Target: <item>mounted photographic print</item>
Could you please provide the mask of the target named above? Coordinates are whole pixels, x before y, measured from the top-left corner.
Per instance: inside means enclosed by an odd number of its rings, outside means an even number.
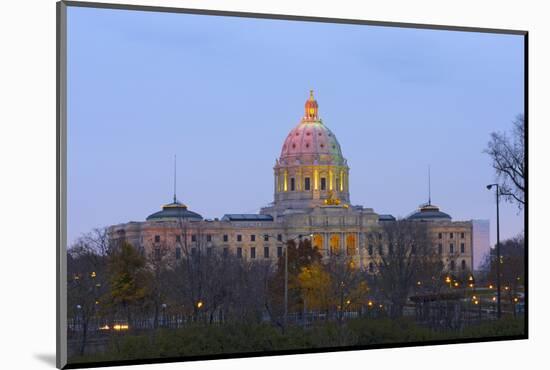
[[[60,2],[58,14],[58,367],[63,368],[292,354],[527,338],[527,293],[526,32],[292,16],[70,2]]]

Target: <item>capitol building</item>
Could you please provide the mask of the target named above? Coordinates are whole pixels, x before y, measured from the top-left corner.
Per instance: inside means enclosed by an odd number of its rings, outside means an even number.
[[[174,196],[173,202],[162,206],[161,210],[148,216],[145,221],[120,224],[108,227],[111,238],[126,240],[149,256],[164,255],[175,261],[197,253],[219,253],[225,255],[231,254],[250,261],[259,260],[275,261],[282,255],[287,241],[308,238],[326,260],[334,256],[348,256],[354,260],[355,265],[369,272],[373,272],[375,259],[372,246],[369,242],[371,235],[378,232],[381,223],[397,221],[393,216],[377,213],[371,208],[350,204],[349,167],[336,137],[319,116],[319,107],[312,90],[305,104],[304,114],[300,121],[289,133],[282,145],[281,153],[273,168],[274,200],[255,214],[226,214],[222,217],[210,220],[191,210]],[[444,263],[450,272],[472,271],[473,259],[473,234],[472,221],[453,221],[451,217],[429,201],[406,218],[412,221],[424,222],[428,227],[428,232]]]

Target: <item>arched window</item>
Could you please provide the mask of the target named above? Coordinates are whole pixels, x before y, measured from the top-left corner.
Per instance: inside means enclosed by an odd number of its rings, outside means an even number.
[[[340,253],[340,236],[337,234],[333,234],[330,238],[330,250],[332,255],[339,255]]]
[[[323,248],[323,236],[319,234],[315,234],[313,237],[313,247],[317,248],[318,250],[322,250]]]
[[[455,270],[455,261],[453,260],[451,260],[450,265],[450,270],[453,271]]]
[[[354,234],[348,234],[346,238],[346,251],[348,256],[352,256],[355,255],[356,251],[356,239]]]

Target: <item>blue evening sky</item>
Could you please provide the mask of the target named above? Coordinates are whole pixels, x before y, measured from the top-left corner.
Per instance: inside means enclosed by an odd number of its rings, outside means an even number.
[[[224,213],[252,213],[273,200],[273,167],[287,133],[299,122],[310,88],[315,90],[321,118],[337,137],[350,167],[350,189],[352,203],[374,208],[376,212],[405,216],[427,200],[427,167],[431,165],[432,201],[456,220],[490,219],[492,243],[495,239],[495,195],[484,187],[495,179],[489,158],[483,152],[491,132],[509,130],[516,115],[523,112],[523,36],[270,20],[68,7],[68,241],[93,228],[118,223],[143,220],[172,199],[174,153],[178,159],[178,199],[206,218],[222,217]],[[501,213],[501,237],[510,237],[523,230],[523,216],[514,205],[503,205]]]

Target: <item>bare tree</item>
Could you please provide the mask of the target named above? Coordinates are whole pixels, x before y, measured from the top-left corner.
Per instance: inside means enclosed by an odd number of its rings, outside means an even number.
[[[367,288],[366,275],[359,270],[353,263],[353,258],[348,256],[333,256],[325,266],[330,278],[331,295],[335,304],[338,314],[338,318],[341,323],[344,312],[352,307],[361,308],[366,302],[368,289]]]
[[[525,126],[524,117],[521,113],[513,122],[512,136],[510,138],[506,133],[500,132],[495,132],[491,133],[491,138],[485,151],[491,157],[498,181],[499,181],[501,193],[508,201],[516,202],[519,208],[523,208],[525,201],[524,195],[525,189]]]
[[[427,225],[421,222],[405,220],[383,223],[379,233],[369,234],[369,248],[373,249],[372,254],[376,268],[374,280],[380,293],[390,304],[389,315],[394,318],[402,316],[404,307],[411,292],[420,279],[427,279],[428,274],[430,279],[440,273],[442,266],[438,261],[438,257],[428,232]]]
[[[67,266],[68,276],[67,280],[68,284],[67,288],[68,312],[69,317],[73,319],[73,326],[79,328],[80,338],[79,353],[83,356],[87,344],[90,328],[90,324],[100,311],[103,297],[108,288],[106,265],[107,255],[110,248],[106,235],[106,229],[94,229],[91,233],[85,234],[78,239],[68,250]]]

